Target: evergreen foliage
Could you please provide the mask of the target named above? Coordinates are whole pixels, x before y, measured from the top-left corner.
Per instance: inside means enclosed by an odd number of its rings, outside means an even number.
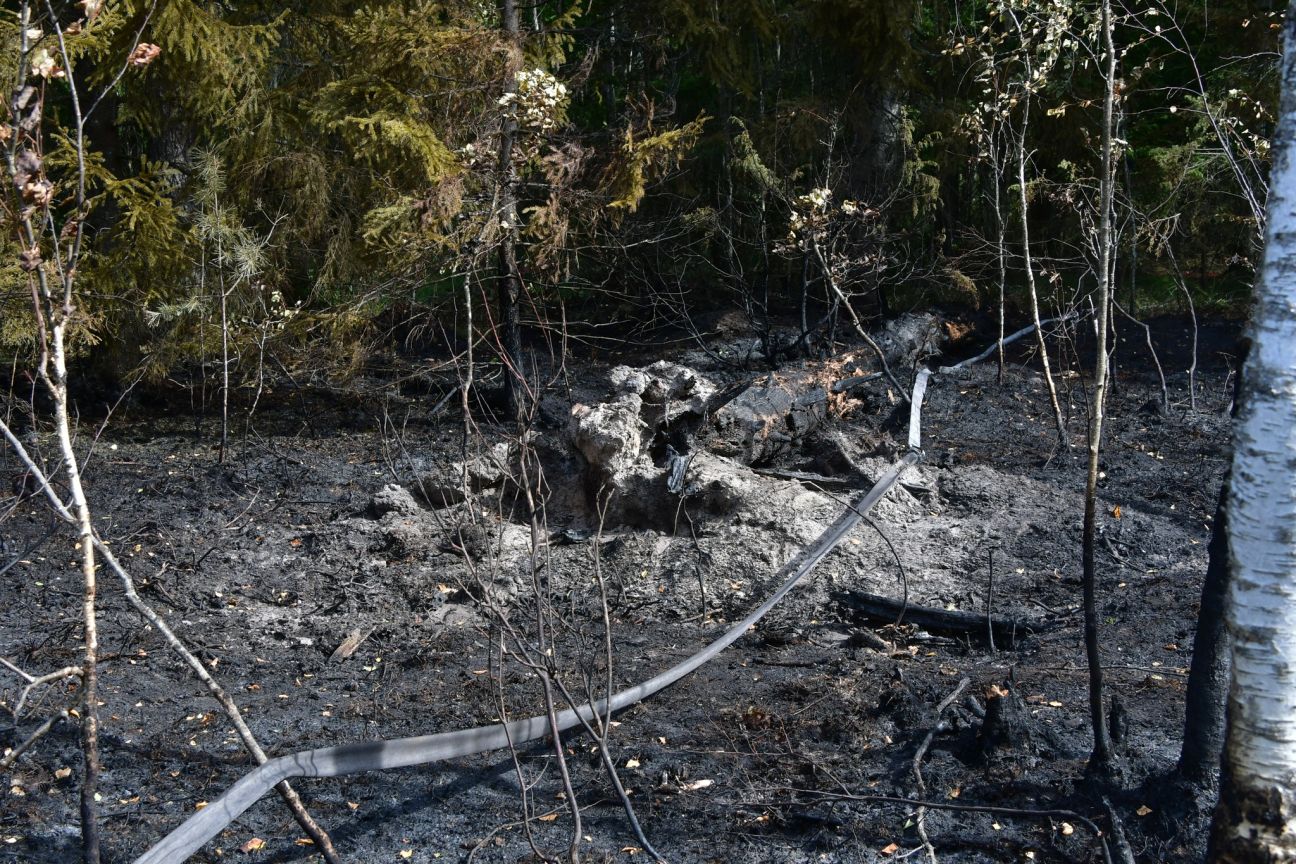
[[[88,90],[108,89],[90,121],[88,256],[81,267],[89,301],[72,334],[78,350],[97,349],[123,370],[146,358],[156,374],[209,357],[211,344],[182,322],[211,315],[195,276],[210,259],[213,232],[261,239],[256,279],[238,279],[236,305],[246,312],[276,291],[288,309],[302,308],[301,332],[378,333],[364,323],[395,309],[435,316],[437,304],[491,278],[485,250],[506,241],[497,210],[498,142],[516,69],[539,70],[567,88],[561,112],[546,129],[523,129],[524,145],[508,170],[519,195],[518,258],[533,303],[579,300],[584,290],[614,281],[637,303],[668,285],[770,315],[794,312],[800,301],[800,262],[770,254],[787,229],[796,195],[823,186],[880,214],[866,232],[915,297],[975,297],[997,276],[986,244],[997,232],[988,199],[993,171],[984,143],[992,128],[1016,128],[1026,67],[1046,65],[1051,73],[1032,87],[1030,214],[1035,236],[1072,237],[1084,230],[1073,202],[1092,197],[1098,77],[1087,7],[1075,6],[1053,39],[1045,6],[1019,0],[1012,7],[1036,29],[1019,40],[996,2],[916,4],[863,0],[748,0],[702,4],[687,0],[544,0],[525,10],[519,47],[502,40],[496,4],[482,0],[383,0],[215,4],[189,0],[111,0],[66,42]],[[1119,235],[1124,248],[1144,253],[1143,282],[1174,279],[1200,294],[1225,281],[1245,285],[1256,253],[1257,219],[1238,183],[1263,188],[1276,94],[1274,14],[1245,0],[1173,9],[1154,1],[1117,14],[1123,94],[1123,197],[1132,216]],[[0,270],[0,345],[11,351],[30,347],[25,280],[9,213]],[[66,83],[45,80],[46,166],[61,206],[67,206],[70,160]],[[1053,243],[1040,260],[1066,284],[1081,278],[1084,255]],[[119,59],[141,32],[162,51],[156,62],[116,79]],[[17,21],[9,11],[0,16],[0,45],[16,57]],[[213,171],[223,179],[218,232],[210,194]],[[1007,100],[993,123],[981,107],[990,92]],[[879,276],[857,273],[851,290],[868,293]],[[74,3],[54,4],[65,24],[81,14]]]

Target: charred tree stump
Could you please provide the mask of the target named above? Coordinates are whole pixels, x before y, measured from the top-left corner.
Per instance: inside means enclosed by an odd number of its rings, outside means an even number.
[[[977,737],[977,752],[983,760],[989,761],[995,757],[1007,753],[1033,752],[1036,748],[1039,730],[1023,699],[1012,684],[1008,683],[1005,687],[991,685],[986,695],[985,716]]]

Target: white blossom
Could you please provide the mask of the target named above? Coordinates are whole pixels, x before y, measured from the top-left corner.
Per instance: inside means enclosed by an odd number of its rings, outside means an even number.
[[[64,77],[65,73],[58,65],[54,56],[48,49],[41,47],[32,53],[30,63],[32,73],[42,78],[59,78]]]
[[[497,102],[500,107],[513,107],[515,116],[522,125],[544,131],[555,128],[568,100],[567,87],[544,69],[520,70],[515,74],[516,92],[504,94]]]
[[[814,212],[823,212],[831,201],[832,195],[831,190],[825,187],[821,187],[812,190],[808,193],[797,198],[795,204],[799,207]]]

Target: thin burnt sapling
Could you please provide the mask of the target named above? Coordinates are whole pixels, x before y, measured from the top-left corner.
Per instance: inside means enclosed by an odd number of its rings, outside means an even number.
[[[53,403],[54,425],[71,500],[69,514],[78,534],[77,548],[83,584],[82,613],[81,735],[83,756],[80,807],[83,862],[98,864],[100,853],[97,807],[100,766],[97,678],[98,628],[97,577],[91,513],[83,486],[78,457],[73,447],[68,392],[68,331],[75,319],[77,294],[75,276],[81,258],[83,227],[87,216],[85,120],[78,97],[77,82],[59,21],[48,2],[43,10],[24,0],[18,7],[17,71],[7,91],[4,146],[9,191],[4,200],[5,215],[20,249],[18,267],[25,273],[32,300],[32,316],[37,334],[36,374]],[[76,161],[72,207],[61,211],[55,204],[55,186],[44,169],[46,81],[55,78],[67,79],[74,122],[72,140]],[[44,27],[52,27],[54,36],[45,35]]]
[[[999,98],[1004,110],[1021,103],[1021,119],[1018,128],[1010,133],[1015,157],[1023,262],[1044,379],[1049,395],[1060,446],[1069,450],[1070,441],[1051,366],[1044,332],[1041,322],[1040,306],[1029,220],[1029,189],[1027,178],[1029,120],[1037,81],[1047,79],[1058,58],[1057,51],[1044,51],[1038,65],[1035,58],[1036,49],[1031,37],[1040,32],[1040,28],[1025,26],[1017,11],[1009,5],[1005,10],[1018,36],[1019,46],[1015,59],[1021,64],[1021,80],[1012,84]]]
[[[57,515],[75,529],[83,584],[82,613],[84,643],[80,693],[83,769],[80,797],[83,862],[97,864],[101,856],[96,804],[100,769],[97,676],[98,646],[98,572],[100,560],[121,578],[132,605],[165,635],[216,695],[221,688],[134,591],[133,581],[97,535],[73,439],[69,386],[69,345],[86,315],[77,276],[86,255],[85,227],[91,209],[88,188],[90,153],[86,133],[91,116],[129,71],[149,66],[161,51],[142,40],[156,4],[146,10],[115,76],[93,100],[84,104],[69,41],[80,36],[99,10],[83,3],[77,17],[65,26],[50,0],[38,6],[25,0],[19,4],[17,70],[6,100],[4,155],[9,184],[4,207],[21,251],[19,262],[32,296],[32,319],[37,339],[36,373],[52,403],[54,428],[70,501],[65,502],[10,429],[0,422],[0,430],[27,470],[35,477]],[[60,130],[71,149],[71,170],[65,175],[51,175],[45,156],[55,118],[46,116],[46,98],[59,98]],[[332,862],[337,860],[326,835],[314,822],[289,787],[280,789],[299,821]],[[241,720],[243,741],[262,763],[267,759]],[[227,698],[221,704],[236,718],[237,710]],[[57,197],[56,180],[70,187]]]
[[[1117,58],[1113,40],[1111,0],[1102,0],[1101,12],[1102,55],[1105,59],[1099,219],[1097,246],[1097,340],[1092,400],[1091,404],[1082,545],[1084,640],[1089,676],[1089,708],[1094,744],[1089,768],[1102,778],[1114,775],[1116,768],[1116,755],[1110,736],[1104,700],[1100,621],[1097,608],[1097,579],[1096,556],[1098,466],[1103,434],[1108,382],[1108,347],[1115,252],[1113,225],[1115,170],[1114,114],[1117,97]]]
[[[508,724],[510,713],[504,687],[510,666],[539,681],[549,735],[572,822],[567,858],[578,862],[583,831],[580,811],[557,717],[558,713],[555,679],[560,673],[561,648],[555,636],[570,627],[559,616],[548,577],[547,484],[525,420],[527,408],[524,404],[516,434],[504,450],[517,456],[508,468],[513,480],[495,490],[494,512],[484,510],[469,481],[469,468],[474,458],[471,445],[482,438],[473,415],[467,409],[462,416],[464,440],[460,494],[463,500],[457,510],[462,523],[449,527],[451,548],[461,556],[467,576],[461,588],[476,598],[493,632],[490,643],[500,717],[518,778],[526,837],[534,853],[543,860],[554,860],[540,848],[532,829],[530,790],[536,781],[528,781],[517,747],[526,742],[515,741]],[[517,579],[502,570],[517,566],[518,562],[504,561],[491,536],[504,537],[504,529],[519,516],[527,530],[526,550],[521,562],[524,573]],[[515,592],[505,586],[515,582],[530,605],[530,623],[520,621],[514,608]]]

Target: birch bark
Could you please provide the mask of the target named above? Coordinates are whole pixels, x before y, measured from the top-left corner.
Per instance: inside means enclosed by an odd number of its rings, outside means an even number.
[[[1217,862],[1263,862],[1296,861],[1296,166],[1293,162],[1293,138],[1296,134],[1296,2],[1292,0],[1286,17],[1280,120],[1275,138],[1264,255],[1251,327],[1252,350],[1245,370],[1244,401],[1236,431],[1231,494],[1227,508],[1233,573],[1228,621],[1233,641],[1233,668],[1220,804],[1217,808],[1208,859]]]

